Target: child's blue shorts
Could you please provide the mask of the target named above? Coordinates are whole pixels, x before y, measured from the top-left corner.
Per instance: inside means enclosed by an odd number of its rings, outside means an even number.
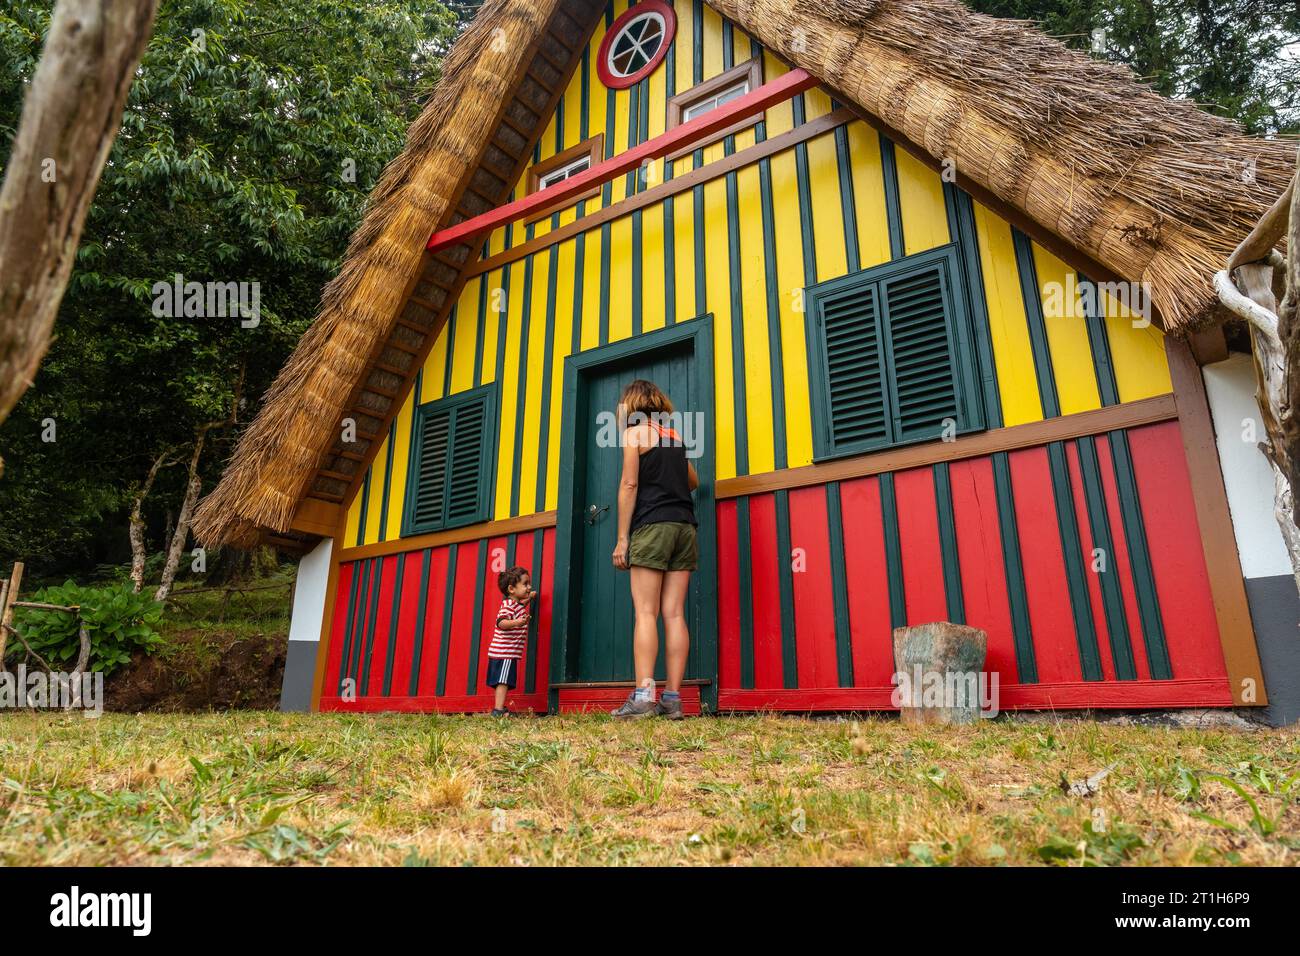
[[[486,682],[488,686],[495,687],[503,683],[510,689],[516,688],[518,666],[521,662],[515,659],[499,659],[489,658],[487,671]]]

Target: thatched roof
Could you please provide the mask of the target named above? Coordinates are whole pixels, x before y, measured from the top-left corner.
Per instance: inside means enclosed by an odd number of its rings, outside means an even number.
[[[768,48],[792,60],[935,157],[953,159],[958,171],[1128,282],[1146,282],[1167,331],[1191,332],[1211,321],[1218,306],[1211,277],[1286,184],[1295,166],[1295,144],[1245,136],[1236,122],[1210,115],[1193,104],[1160,96],[1138,82],[1130,70],[1069,49],[1025,23],[978,15],[954,0],[708,0],[715,10],[742,23]]]
[[[1124,280],[1146,283],[1166,330],[1188,333],[1212,321],[1217,309],[1210,278],[1286,184],[1294,164],[1294,144],[1247,137],[1235,123],[1151,92],[1126,69],[1074,52],[1025,23],[982,17],[955,0],[706,0],[710,5],[786,60],[807,70],[840,96],[939,159],[953,160],[960,176],[1001,200]],[[264,406],[245,433],[218,488],[200,505],[195,530],[204,543],[250,543],[261,530],[285,532],[338,433],[340,423],[376,352],[401,315],[421,270],[425,240],[457,206],[466,168],[481,156],[499,106],[535,54],[530,44],[553,17],[590,20],[592,4],[581,0],[490,0],[451,52],[439,89],[410,130],[405,151],[384,171],[338,276],[325,289],[320,313],[268,393]]]
[[[454,190],[481,151],[486,129],[520,70],[520,60],[532,51],[531,38],[541,30],[560,0],[489,0],[449,54],[438,89],[409,130],[405,149],[385,169],[369,201],[363,221],[351,239],[341,271],[325,288],[319,313],[267,393],[263,407],[243,435],[218,487],[202,501],[194,519],[195,534],[205,543],[251,544],[260,529],[286,532],[323,453],[338,433],[347,400],[366,371],[367,361],[399,315],[422,263],[427,239],[456,205]]]

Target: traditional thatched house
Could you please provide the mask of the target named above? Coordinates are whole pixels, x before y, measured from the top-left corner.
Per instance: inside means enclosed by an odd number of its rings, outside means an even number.
[[[1227,357],[1209,278],[1288,179],[1292,149],[1242,135],[1233,124],[1148,92],[1125,71],[1070,51],[1026,25],[977,16],[955,0],[490,0],[451,54],[442,84],[378,186],[340,274],[196,522],[205,543],[276,541],[305,551],[294,607],[286,706],[473,711],[491,706],[481,675],[503,562],[529,565],[543,593],[515,706],[565,710],[615,700],[632,677],[628,590],[610,565],[618,452],[594,440],[620,386],[635,372],[665,384],[698,444],[704,565],[692,592],[691,702],[720,710],[888,708],[891,626],[948,618],[985,627],[1004,708],[1224,706],[1265,703],[1264,662],[1281,634],[1293,654],[1294,591],[1275,601],[1242,580],[1267,534],[1268,501],[1250,497],[1253,462],[1222,472],[1215,450],[1214,410],[1227,456],[1258,454],[1238,440],[1243,393],[1232,361],[1206,391],[1200,365]]]

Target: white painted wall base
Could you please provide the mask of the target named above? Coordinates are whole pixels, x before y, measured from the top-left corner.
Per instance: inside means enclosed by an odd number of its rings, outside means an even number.
[[[1288,725],[1300,719],[1300,597],[1296,590],[1290,562],[1273,510],[1274,482],[1270,464],[1257,446],[1265,434],[1255,396],[1256,384],[1251,356],[1235,353],[1224,361],[1203,367],[1207,396],[1216,433],[1216,441],[1269,703],[1263,715],[1271,724]]]
[[[1251,356],[1235,353],[1228,360],[1203,367],[1208,399],[1216,433],[1216,441],[1244,575],[1247,579],[1291,573],[1291,567],[1273,511],[1274,483],[1270,464],[1257,446],[1265,435],[1255,395],[1255,379]]]
[[[326,600],[333,541],[326,538],[300,561],[296,582],[280,707],[282,711],[310,711],[312,685]]]

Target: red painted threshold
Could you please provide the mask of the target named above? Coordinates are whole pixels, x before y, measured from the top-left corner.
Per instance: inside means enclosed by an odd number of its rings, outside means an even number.
[[[627,687],[612,687],[562,688],[559,692],[559,710],[562,713],[607,712],[615,709],[626,699],[631,685]],[[700,693],[698,685],[683,685],[681,689],[683,712],[688,715],[700,715]]]

